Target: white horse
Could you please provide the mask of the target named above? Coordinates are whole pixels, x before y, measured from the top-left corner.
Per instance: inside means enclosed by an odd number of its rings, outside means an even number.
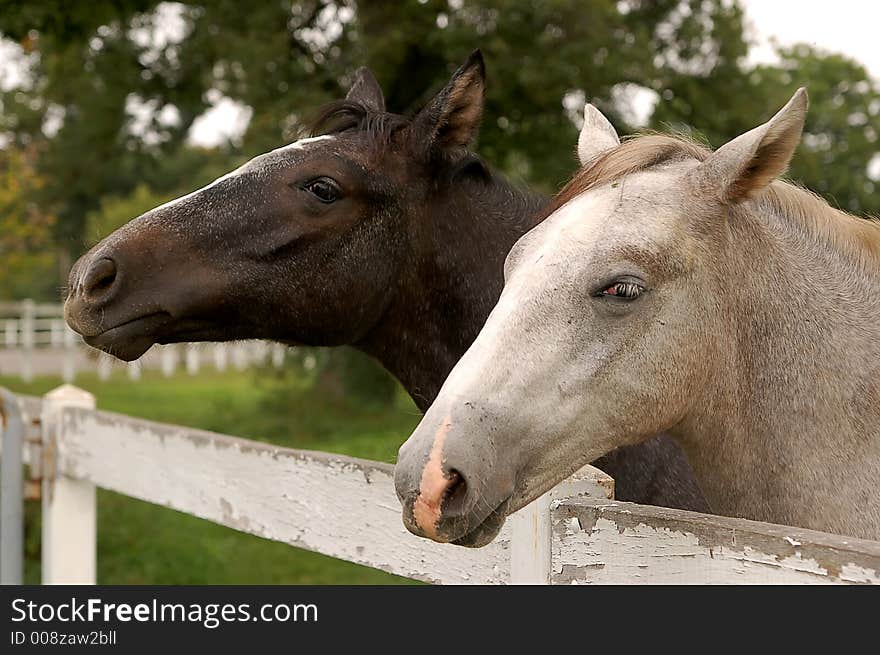
[[[666,430],[682,445],[714,512],[880,540],[880,226],[833,209],[812,193],[775,179],[784,171],[800,139],[808,95],[801,89],[774,118],[712,152],[677,137],[650,134],[620,143],[610,123],[590,105],[578,146],[582,169],[557,198],[551,216],[519,240],[507,258],[505,290],[476,341],[453,370],[421,424],[401,449],[395,479],[409,529],[436,540],[480,546],[493,538],[507,514],[527,504],[588,461]]]

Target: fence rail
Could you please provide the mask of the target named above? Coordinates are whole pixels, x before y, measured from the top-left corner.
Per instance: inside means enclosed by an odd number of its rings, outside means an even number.
[[[258,341],[210,344],[179,344],[156,346],[140,359],[126,365],[105,354],[88,347],[79,335],[65,324],[62,304],[40,304],[28,300],[15,303],[0,303],[0,375],[16,375],[28,383],[37,375],[60,375],[65,382],[73,382],[78,372],[84,370],[96,370],[100,379],[107,379],[114,368],[125,367],[130,378],[138,380],[144,368],[160,369],[165,376],[172,376],[180,366],[193,376],[208,365],[219,371],[225,371],[230,367],[240,370],[267,363],[280,367],[284,362],[286,347],[280,344]]]
[[[510,518],[498,538],[483,549],[468,549],[417,538],[403,529],[391,465],[325,453],[288,449],[250,440],[94,410],[94,397],[67,384],[44,397],[41,407],[40,441],[30,447],[31,475],[42,478],[43,530],[42,553],[44,583],[94,583],[96,567],[95,487],[100,487],[210,520],[234,529],[419,580],[434,583],[717,583],[880,583],[880,543],[783,526],[613,501],[613,481],[599,470],[589,466]],[[34,400],[27,400],[26,412],[35,412]]]

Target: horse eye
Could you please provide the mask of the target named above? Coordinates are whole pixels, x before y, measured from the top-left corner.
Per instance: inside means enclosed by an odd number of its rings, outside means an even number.
[[[618,298],[624,300],[633,300],[641,295],[645,289],[641,285],[631,282],[618,282],[601,291],[601,295],[611,297]]]
[[[331,203],[338,199],[340,195],[340,190],[336,182],[330,178],[322,177],[311,181],[304,186],[305,190],[313,194],[320,201],[326,203]]]

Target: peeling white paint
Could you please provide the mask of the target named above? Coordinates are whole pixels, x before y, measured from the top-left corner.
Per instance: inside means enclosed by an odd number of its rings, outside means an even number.
[[[718,517],[706,517],[725,535],[725,524],[749,525],[735,531],[742,546],[720,538],[717,543],[696,531],[704,515],[678,511],[674,520],[666,520],[662,514],[676,511],[625,504],[605,505],[607,516],[598,516],[593,525],[581,526],[582,520],[562,514],[555,517],[552,553],[552,574],[556,583],[614,584],[648,583],[657,584],[792,584],[880,583],[880,543],[862,542],[866,548],[856,552],[877,564],[876,568],[867,568],[854,563],[831,567],[803,554],[802,547],[810,546],[821,554],[820,560],[838,561],[848,556],[838,548],[818,543],[808,543],[808,539],[776,538],[774,534],[778,526]],[[681,529],[682,520],[680,515],[691,515],[696,532]],[[766,549],[746,544],[756,539],[772,544]],[[783,544],[786,549],[799,548],[794,554],[781,555]],[[826,541],[834,536],[817,533]],[[780,548],[771,545],[778,541]]]
[[[506,528],[495,542],[482,549],[468,549],[418,538],[404,529],[393,483],[392,466],[304,451],[296,451],[176,426],[168,426],[106,413],[72,411],[66,414],[64,428],[59,439],[59,467],[66,475],[91,481],[97,486],[207,519],[249,533],[420,580],[438,583],[506,583],[509,578],[509,542]]]
[[[481,549],[470,549],[418,539],[403,528],[390,465],[316,452],[294,450],[177,426],[170,426],[92,410],[64,409],[57,436],[58,474],[197,516],[253,534],[424,581],[452,584],[492,584],[522,581],[580,584],[681,583],[741,584],[880,583],[880,543],[781,526],[606,500],[614,483],[603,472],[587,467],[545,496],[542,503],[523,508],[493,543]],[[513,549],[510,538],[523,537]]]

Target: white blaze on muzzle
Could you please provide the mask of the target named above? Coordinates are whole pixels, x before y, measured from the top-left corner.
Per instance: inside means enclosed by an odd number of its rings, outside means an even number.
[[[437,529],[442,513],[442,503],[452,480],[443,474],[442,466],[443,446],[447,435],[451,427],[451,417],[447,415],[436,432],[428,460],[422,472],[418,496],[413,505],[413,517],[416,523],[425,534],[433,539],[439,539]]]

